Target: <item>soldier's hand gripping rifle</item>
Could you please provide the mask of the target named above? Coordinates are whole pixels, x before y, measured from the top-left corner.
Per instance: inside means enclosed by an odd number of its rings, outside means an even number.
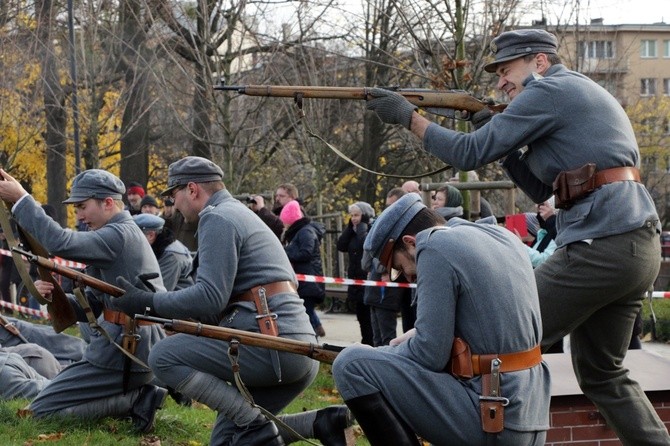
[[[493,104],[476,98],[467,92],[455,90],[439,90],[404,88],[388,87],[382,87],[404,96],[409,102],[433,114],[453,118],[469,119],[471,115],[487,107],[493,112],[501,112],[508,104]],[[333,99],[350,99],[367,100],[372,98],[369,92],[371,87],[344,87],[310,86],[255,85],[236,86],[220,84],[214,86],[214,90],[235,91],[242,95],[269,97],[286,97],[293,98],[300,109],[302,109],[303,99],[308,98]],[[468,112],[464,115],[459,115],[455,112]]]
[[[240,344],[303,355],[325,363],[332,364],[337,355],[344,347],[300,341],[267,335],[230,328],[176,319],[169,319],[137,314],[134,319],[148,321],[160,324],[167,330],[198,336],[222,340],[227,342],[238,341]]]

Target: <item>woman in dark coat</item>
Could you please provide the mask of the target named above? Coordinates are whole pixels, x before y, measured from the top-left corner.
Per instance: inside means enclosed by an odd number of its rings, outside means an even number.
[[[299,203],[293,200],[284,205],[280,214],[280,218],[286,227],[283,237],[286,253],[296,273],[319,276],[323,275],[321,256],[321,241],[325,232],[325,227],[320,223],[311,221],[308,217],[303,216]],[[303,299],[308,316],[317,336],[325,337],[325,331],[315,310],[316,305],[323,302],[325,298],[325,284],[312,282],[300,281],[297,294]]]
[[[370,222],[375,214],[373,209],[367,202],[358,202],[349,206],[350,221],[338,239],[337,244],[338,251],[348,253],[349,260],[347,274],[349,279],[367,279],[367,272],[362,268],[363,244],[368,232]],[[361,344],[373,345],[373,332],[371,322],[370,307],[364,303],[365,286],[349,285],[347,289],[348,299],[356,304],[356,313],[362,336]]]

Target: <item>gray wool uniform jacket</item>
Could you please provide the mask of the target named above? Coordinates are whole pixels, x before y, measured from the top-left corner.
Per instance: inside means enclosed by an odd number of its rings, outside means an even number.
[[[158,260],[165,287],[169,291],[185,288],[193,284],[193,280],[191,276],[192,266],[192,257],[187,247],[181,241],[176,240],[167,246]]]
[[[297,284],[296,277],[279,240],[255,214],[224,189],[215,193],[201,212],[198,227],[198,250],[194,261],[195,285],[171,292],[159,292],[154,295],[154,309],[160,316],[172,318],[194,318],[204,323],[219,325],[224,310],[229,311],[229,299],[256,286],[281,281],[289,281]],[[306,314],[303,303],[296,294],[282,294],[281,298],[268,300],[271,312],[278,313],[277,321],[280,335],[291,334],[314,334]],[[246,326],[234,327],[250,331],[259,331],[255,317],[255,305],[251,302],[239,302],[232,305],[249,309]]]
[[[552,184],[559,172],[574,169],[595,162],[597,170],[626,166],[639,166],[639,151],[630,121],[622,107],[611,94],[587,77],[558,64],[550,67],[545,76],[531,75],[524,82],[524,90],[514,98],[503,112],[495,115],[486,125],[471,133],[460,133],[432,124],[426,130],[423,142],[426,150],[443,161],[463,170],[472,170],[505,157],[503,165],[514,182],[535,202],[539,203],[552,196]],[[643,227],[647,221],[659,221],[653,200],[643,184],[629,181],[607,184],[580,200],[572,208],[558,212],[556,244],[559,248],[572,242],[621,234]],[[613,201],[627,205],[613,206]],[[527,145],[527,151],[519,150]]]
[[[26,196],[14,206],[13,213],[18,223],[38,240],[51,254],[86,264],[86,273],[111,284],[116,284],[116,276],[122,276],[133,283],[139,274],[150,273],[158,273],[159,277],[151,282],[159,290],[164,290],[158,263],[144,234],[127,211],[119,213],[100,229],[93,231],[79,232],[63,228],[48,216],[31,196]],[[122,372],[126,357],[102,335],[93,332],[90,343],[84,352],[83,359],[96,367]],[[145,363],[151,346],[166,335],[158,324],[138,326],[141,338],[135,355]],[[124,327],[105,321],[101,313],[96,320],[117,343],[121,346]],[[86,294],[104,308],[109,307],[111,297],[96,290],[88,289]],[[144,368],[132,361],[131,371],[148,372]],[[81,308],[75,308],[76,312],[81,313]]]
[[[540,311],[533,270],[524,247],[511,232],[494,224],[472,223],[456,217],[446,223],[446,229],[427,230],[417,234],[416,247],[417,269],[417,307],[416,336],[396,347],[382,347],[399,355],[407,357],[433,371],[443,371],[449,359],[454,336],[461,337],[468,343],[473,354],[508,353],[524,351],[539,345],[542,335]],[[502,374],[501,385],[503,396],[510,398],[510,405],[505,408],[505,427],[520,431],[541,430],[547,429],[549,420],[550,380],[548,367],[543,363],[530,369]],[[481,393],[481,377],[476,377],[463,384],[471,389],[474,403]]]

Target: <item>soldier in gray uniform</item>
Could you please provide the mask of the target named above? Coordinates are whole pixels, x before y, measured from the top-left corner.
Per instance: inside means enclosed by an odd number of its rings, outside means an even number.
[[[51,381],[45,377],[41,375],[32,367],[26,362],[20,354],[0,348],[0,400],[9,400],[19,398],[32,399]]]
[[[74,204],[78,221],[87,224],[91,231],[77,232],[64,228],[46,215],[44,211],[13,177],[0,170],[5,181],[0,181],[0,198],[15,203],[12,212],[17,222],[37,239],[50,253],[87,264],[86,273],[112,284],[119,275],[134,281],[137,274],[157,274],[151,285],[163,291],[158,264],[144,235],[127,211],[123,211],[122,195],[125,190],[123,183],[115,176],[103,170],[91,169],[81,173],[74,178],[69,197],[65,202]],[[107,416],[132,417],[136,430],[147,432],[153,428],[156,410],[161,406],[167,394],[166,390],[149,384],[154,374],[148,369],[132,361],[128,363],[125,356],[101,333],[92,330],[90,343],[87,347],[82,360],[67,367],[29,404],[34,417],[53,415],[68,415],[84,418],[98,418]],[[86,295],[101,327],[120,346],[123,342],[126,315],[109,309],[110,296],[89,288]],[[136,327],[140,338],[134,355],[146,363],[151,346],[166,335],[156,324]],[[81,322],[87,320],[84,311],[75,300],[70,299]],[[49,285],[42,281],[40,291],[47,289]]]
[[[171,196],[186,222],[198,222],[198,250],[194,260],[196,279],[193,286],[178,291],[153,293],[137,288],[121,277],[117,283],[126,290],[125,295],[113,300],[115,307],[129,314],[143,313],[147,307],[154,313],[167,318],[194,319],[205,323],[314,343],[316,338],[296,289],[296,277],[278,239],[261,219],[225,189],[222,170],[208,159],[190,156],[171,164],[168,173],[168,188],[161,194]],[[276,426],[242,395],[236,386],[227,342],[183,334],[174,334],[159,342],[150,353],[149,363],[157,378],[180,393],[217,411],[218,415],[211,437],[211,445],[282,445],[298,440],[294,435],[283,431],[280,436]],[[318,363],[304,356],[247,346],[239,346],[240,375],[256,403],[272,413],[278,413],[312,383],[318,371]],[[305,438],[319,438],[324,445],[346,445],[345,432],[351,422],[349,411],[343,405],[281,418]]]
[[[58,360],[61,365],[65,366],[82,359],[86,347],[86,343],[83,339],[63,333],[55,333],[51,326],[38,324],[10,317],[5,318],[15,326],[20,333],[28,342],[36,344],[42,347],[51,353]],[[23,343],[21,339],[10,332],[0,325],[0,345],[7,347],[19,345]]]
[[[167,291],[179,290],[190,286],[194,283],[191,276],[192,266],[192,257],[187,247],[182,243],[174,238],[172,231],[168,228],[164,228],[165,221],[163,218],[149,213],[141,213],[133,217],[136,223],[145,234],[159,263],[164,285]]]
[[[47,350],[37,344],[29,343],[24,343],[14,346],[0,346],[0,352],[5,353],[12,353],[17,354],[31,367],[40,375],[48,379],[53,379],[63,368],[56,358]],[[0,383],[4,383],[4,380],[0,380]]]
[[[377,89],[368,104],[386,123],[401,123],[422,139],[425,150],[461,170],[472,170],[499,159],[514,182],[537,204],[554,194],[557,200],[557,251],[535,270],[542,313],[545,350],[569,333],[573,366],[582,391],[596,406],[624,444],[670,445],[670,435],[644,393],[622,365],[644,294],[654,282],[660,267],[659,219],[652,199],[639,177],[640,154],[630,120],[615,98],[592,80],[563,66],[557,52],[557,41],[554,35],[538,28],[504,32],[490,44],[494,60],[484,68],[499,75],[498,88],[509,96],[510,102],[503,112],[493,115],[486,109],[472,117],[477,130],[468,134],[445,129],[420,116],[402,96]]]
[[[548,368],[541,360],[540,348],[541,330],[540,312],[532,266],[525,251],[515,235],[494,223],[473,223],[456,217],[446,222],[436,211],[423,205],[419,194],[409,193],[387,208],[376,221],[366,239],[364,249],[390,271],[392,278],[401,271],[409,281],[417,283],[417,317],[414,328],[393,340],[389,346],[371,348],[360,345],[349,346],[339,354],[332,367],[337,387],[373,446],[419,445],[415,434],[435,445],[543,445],[549,424],[550,382]]]

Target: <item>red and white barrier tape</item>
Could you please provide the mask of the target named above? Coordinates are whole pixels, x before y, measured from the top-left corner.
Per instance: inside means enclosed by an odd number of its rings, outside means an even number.
[[[416,288],[416,283],[404,283],[377,281],[320,276],[296,274],[298,281],[311,282],[330,284],[347,285],[385,287]],[[52,260],[56,263],[70,268],[83,269],[87,266],[85,264],[64,259],[55,256]],[[670,292],[653,291],[653,298],[670,298]],[[0,248],[0,254],[4,255],[11,256],[11,252]],[[0,305],[5,305],[1,301]]]
[[[0,306],[16,311],[20,313],[39,317],[45,319],[50,319],[50,315],[47,312],[26,307],[10,303],[0,299]]]
[[[332,284],[351,285],[365,286],[388,287],[415,288],[417,284],[411,283],[404,283],[388,282],[368,280],[354,279],[339,278],[320,276],[296,274],[298,281]]]
[[[60,265],[68,267],[68,268],[83,269],[87,266],[81,263],[68,260],[58,257],[54,257],[49,260],[53,260],[55,264],[56,263]],[[12,256],[12,252],[4,249],[0,249],[0,254],[11,257]]]

